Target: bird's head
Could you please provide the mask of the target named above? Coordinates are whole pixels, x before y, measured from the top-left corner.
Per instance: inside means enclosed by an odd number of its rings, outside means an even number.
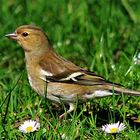
[[[50,45],[48,39],[48,38],[45,34],[39,27],[28,25],[24,25],[19,27],[14,31],[16,32],[12,33],[5,35],[5,36],[9,38],[17,41],[22,47],[25,51],[25,52],[38,51],[42,49],[43,48],[49,47]]]

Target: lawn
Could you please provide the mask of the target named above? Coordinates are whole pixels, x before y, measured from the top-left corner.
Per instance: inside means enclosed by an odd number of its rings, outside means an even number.
[[[67,116],[61,122],[57,117],[66,110],[62,105],[57,105],[37,95],[31,88],[28,82],[24,59],[24,53],[20,46],[15,42],[7,39],[4,35],[13,32],[19,25],[30,24],[40,26],[48,35],[56,51],[65,58],[71,61],[77,65],[86,69],[92,71],[110,81],[123,85],[127,88],[140,91],[140,9],[140,0],[86,0],[88,1],[80,0],[55,0],[47,1],[43,0],[31,1],[14,0],[8,1],[1,0],[0,9],[0,30],[1,34],[0,43],[0,123],[0,139],[14,140],[25,139],[29,140],[33,139],[50,140],[68,139],[72,140],[77,139],[83,140],[92,139],[96,140],[100,139],[107,140],[117,139],[134,140],[140,139],[140,97],[122,96],[124,95],[107,97],[99,99],[94,99],[90,102],[83,104],[77,105],[76,110]],[[39,120],[40,124],[40,129],[36,132],[25,134],[19,131],[18,126],[28,119]],[[100,130],[102,125],[119,122],[117,121],[123,122],[126,126],[125,130],[117,134],[106,134]]]

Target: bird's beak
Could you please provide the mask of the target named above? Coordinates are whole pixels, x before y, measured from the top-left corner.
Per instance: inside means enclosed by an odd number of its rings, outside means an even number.
[[[10,34],[5,35],[5,37],[7,37],[14,40],[17,40],[17,34],[15,32]]]

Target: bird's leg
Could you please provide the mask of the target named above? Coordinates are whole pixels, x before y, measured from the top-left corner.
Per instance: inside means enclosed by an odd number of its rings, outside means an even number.
[[[60,118],[58,119],[61,119],[67,114],[73,111],[75,107],[73,103],[69,103],[69,110],[64,113],[58,117]]]

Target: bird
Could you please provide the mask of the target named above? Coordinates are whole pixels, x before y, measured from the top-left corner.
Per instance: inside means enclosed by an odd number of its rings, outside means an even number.
[[[127,95],[140,96],[140,92],[128,89],[120,85],[106,80],[105,78],[83,68],[81,68],[70,61],[67,60],[58,54],[54,49],[47,35],[40,27],[32,25],[21,25],[12,33],[4,35],[10,39],[17,41],[19,45],[23,48],[25,55],[25,61],[28,78],[30,85],[35,92],[44,97],[54,102],[61,104],[68,105],[69,109],[59,116],[60,119],[64,117],[67,114],[73,111],[76,107],[77,101],[83,103],[84,103],[92,99],[109,96],[114,95],[123,95],[121,94]]]

